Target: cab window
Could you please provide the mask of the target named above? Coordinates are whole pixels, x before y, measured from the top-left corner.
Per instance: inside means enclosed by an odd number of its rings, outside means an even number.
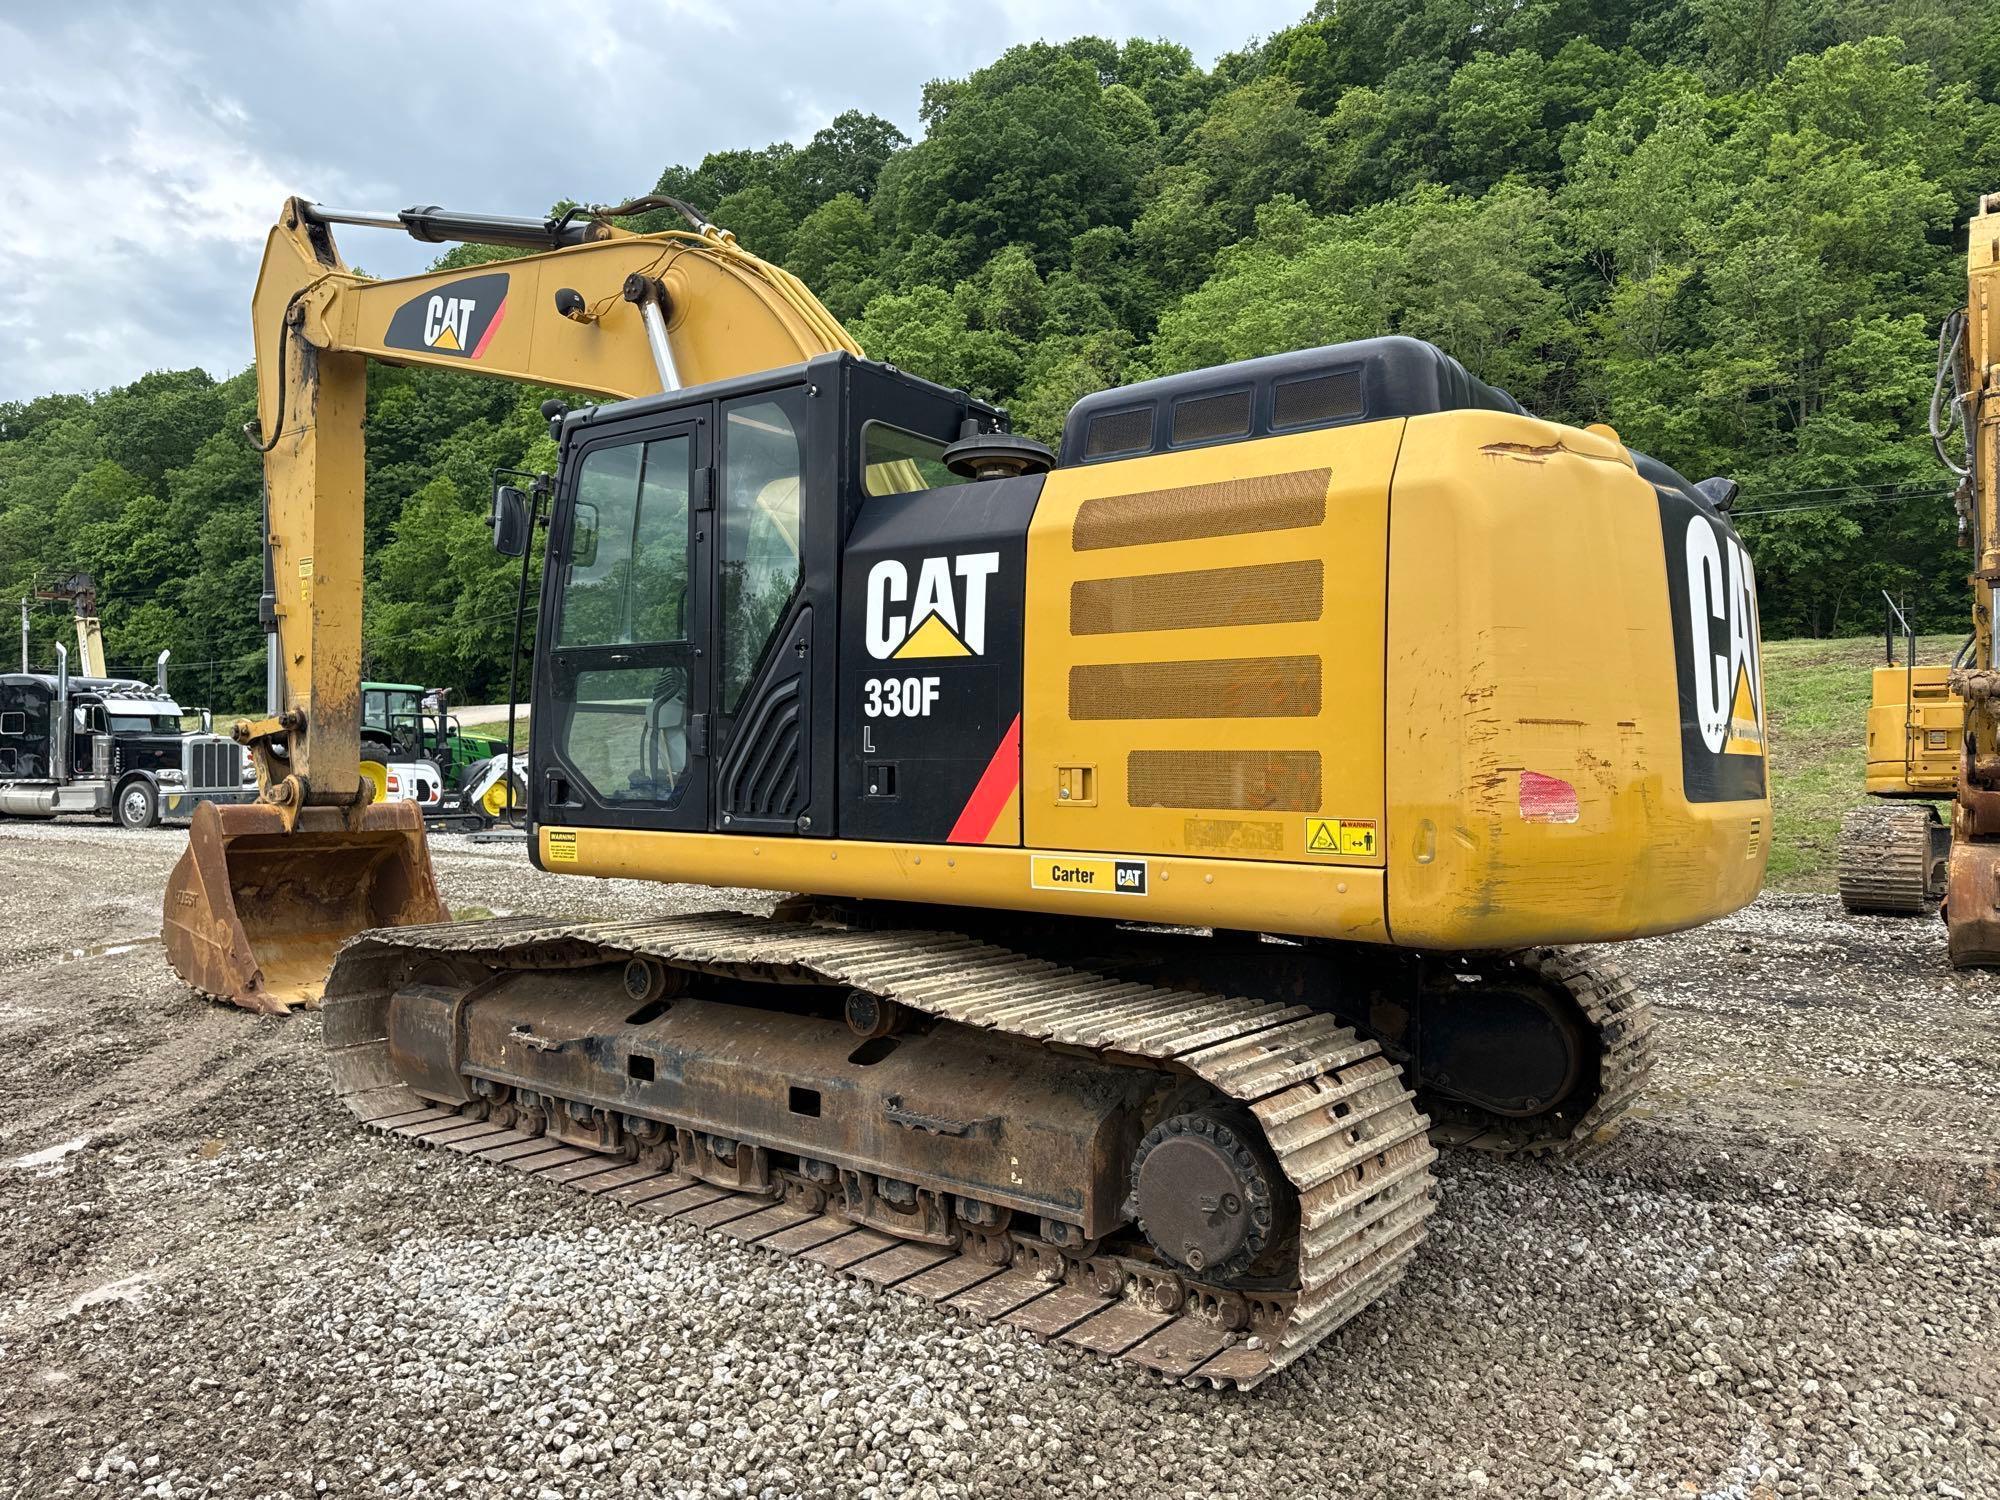
[[[795,390],[741,399],[723,405],[723,511],[718,583],[719,667],[717,689],[720,711],[737,712],[797,589],[801,578],[802,464],[800,433],[804,420],[805,394]]]
[[[557,631],[558,649],[632,645],[634,651],[604,654],[580,650],[569,692],[573,704],[561,742],[564,758],[602,800],[616,804],[678,804],[687,782],[691,674],[686,656],[691,438],[684,435],[598,448],[585,456],[579,469]]]
[[[942,460],[946,444],[874,419],[862,424],[863,484],[865,493],[873,498],[965,483],[964,478],[952,472]]]

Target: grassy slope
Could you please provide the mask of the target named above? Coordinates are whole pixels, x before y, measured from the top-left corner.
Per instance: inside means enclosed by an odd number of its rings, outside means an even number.
[[[1835,845],[1843,812],[1863,799],[1865,722],[1870,690],[1870,668],[1884,660],[1881,638],[1765,642],[1762,650],[1771,751],[1774,826],[1768,883],[1773,889],[1833,890]],[[1918,662],[1947,662],[1960,644],[1960,636],[1920,637]]]

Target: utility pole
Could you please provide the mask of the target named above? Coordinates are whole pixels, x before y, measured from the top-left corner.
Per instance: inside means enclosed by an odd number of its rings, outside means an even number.
[[[30,671],[30,626],[29,599],[24,596],[20,602],[21,670],[24,675]]]

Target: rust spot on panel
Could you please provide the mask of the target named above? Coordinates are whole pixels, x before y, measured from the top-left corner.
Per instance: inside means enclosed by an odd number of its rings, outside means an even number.
[[[1588,749],[1579,748],[1577,755],[1578,768],[1584,774],[1595,780],[1607,793],[1616,794],[1618,790],[1618,779],[1614,765],[1610,760],[1594,755]]]
[[[1516,442],[1494,442],[1482,446],[1480,450],[1485,455],[1497,457],[1509,457],[1529,462],[1544,463],[1548,458],[1562,449],[1562,444],[1533,445]]]
[[[1610,463],[1623,467],[1622,460],[1612,455],[1589,452],[1573,448],[1560,441],[1542,445],[1502,441],[1482,445],[1479,451],[1486,456],[1511,458],[1521,462],[1545,463],[1554,455],[1563,454],[1598,462]]]

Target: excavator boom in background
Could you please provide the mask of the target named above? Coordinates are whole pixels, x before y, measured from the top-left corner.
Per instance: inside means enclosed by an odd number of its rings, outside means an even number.
[[[1866,790],[1871,800],[1845,815],[1839,846],[1839,887],[1850,912],[1901,915],[1944,912],[1951,962],[1958,967],[2000,965],[2000,702],[2000,656],[1996,656],[1993,591],[2000,580],[2000,193],[1982,197],[1968,226],[1968,299],[1943,322],[1929,428],[1939,458],[1958,480],[1955,498],[1962,537],[1973,551],[1971,634],[1949,665],[1915,665],[1916,634],[1890,601],[1889,663],[1874,670],[1867,733]],[[1963,435],[1964,459],[1953,458],[1949,440],[1955,430]],[[1904,662],[1896,664],[1897,623],[1904,638]],[[1948,823],[1938,817],[1941,803],[1950,809]]]
[[[1385,337],[1188,372],[1087,397],[1068,415],[1058,453],[1013,434],[991,405],[865,358],[804,288],[711,227],[634,237],[598,221],[336,214],[293,201],[272,237],[255,303],[278,685],[273,716],[240,731],[259,756],[265,805],[199,820],[167,896],[169,954],[191,983],[264,1010],[322,993],[334,1087],[367,1124],[572,1185],[1175,1376],[1248,1386],[1295,1359],[1396,1283],[1424,1235],[1436,1143],[1553,1151],[1612,1127],[1651,1066],[1650,1009],[1606,955],[1569,945],[1691,927],[1752,900],[1764,871],[1769,813],[1754,578],[1720,478],[1693,484],[1599,428],[1543,421],[1427,343]],[[550,403],[557,473],[495,490],[495,546],[525,563],[548,511],[534,640],[527,852],[541,870],[790,892],[771,918],[721,912],[637,922],[445,921],[414,809],[371,805],[358,775],[363,366],[370,357],[533,381],[610,398],[581,410]],[[344,270],[328,229],[345,221],[539,248],[524,259],[374,284]]]
[[[1972,648],[1967,663],[1951,673],[1951,689],[1965,704],[1945,906],[1951,961],[1960,967],[2000,965],[2000,653],[1994,629],[1995,586],[2000,583],[2000,193],[1982,197],[1968,229],[1968,297],[1966,306],[1946,327],[1953,413],[1965,436],[1964,463],[1953,463],[1940,440],[1939,453],[1959,477],[1958,508],[1974,551]]]

